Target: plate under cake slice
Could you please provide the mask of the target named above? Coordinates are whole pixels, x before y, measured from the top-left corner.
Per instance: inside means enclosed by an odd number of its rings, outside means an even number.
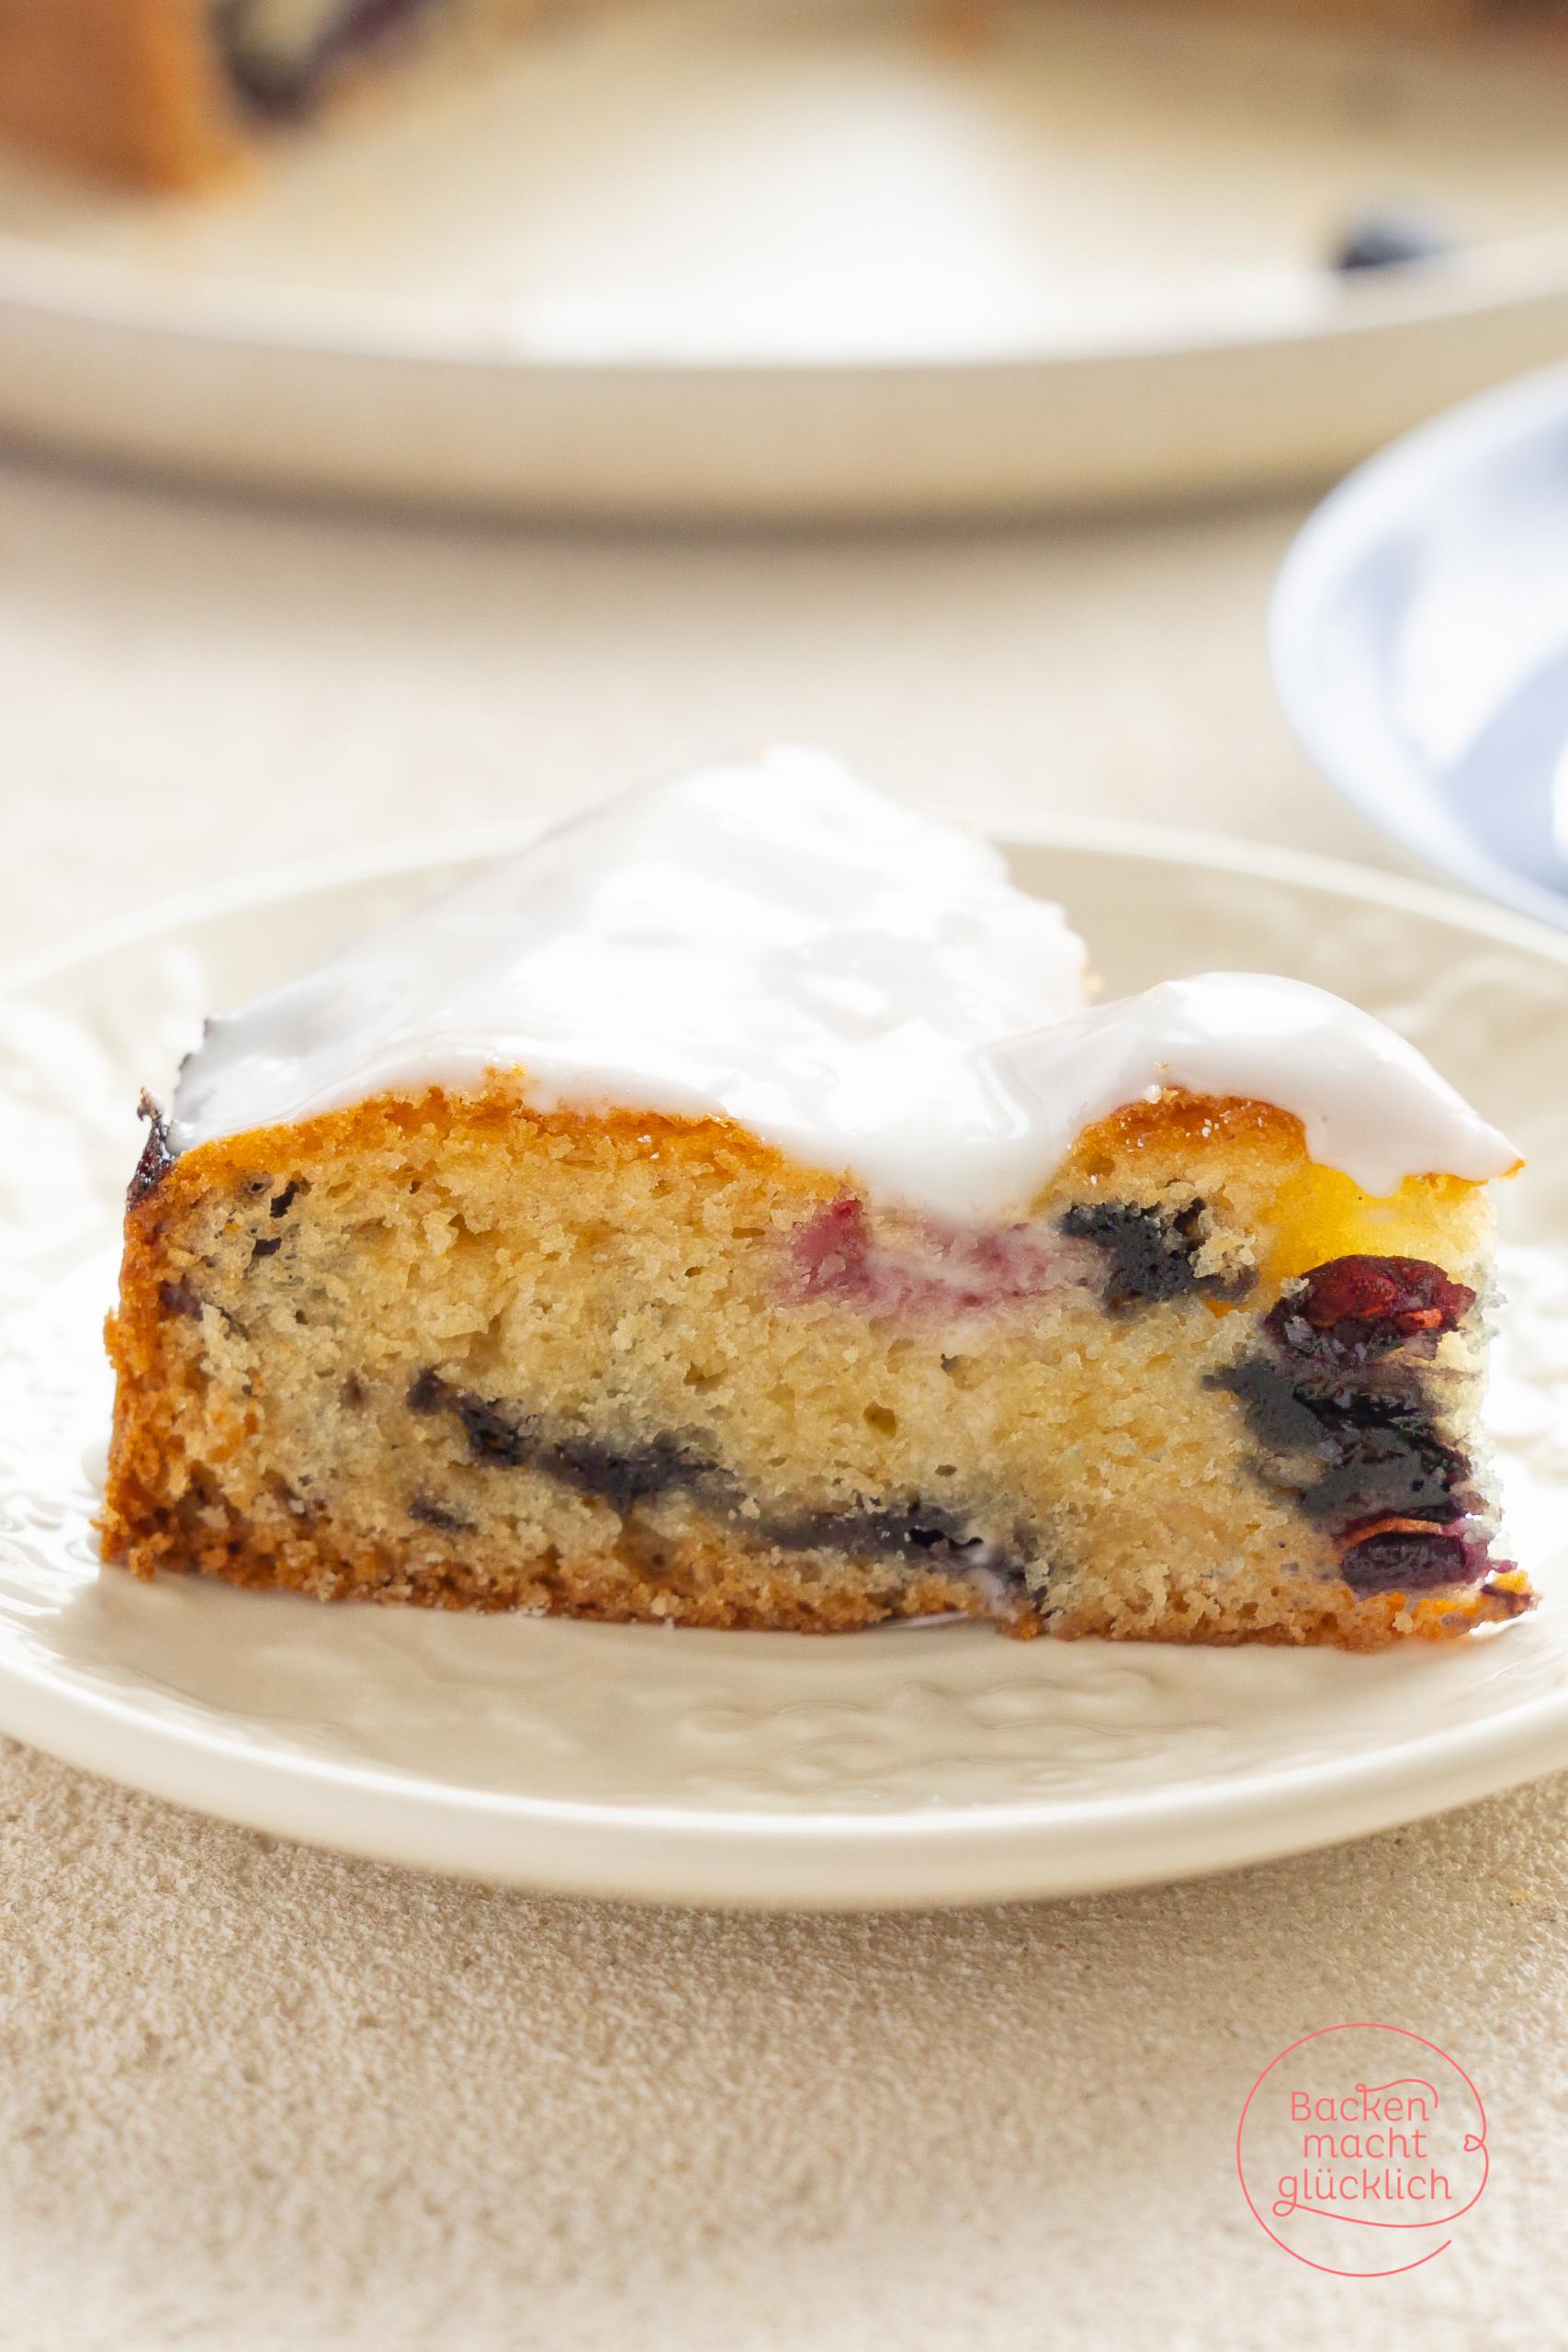
[[[1517,1157],[1405,1042],[1333,996],[1286,979],[1211,973],[1099,1006],[1085,1001],[1083,949],[1056,910],[1014,888],[990,847],[886,801],[816,754],[785,752],[630,796],[367,936],[309,975],[209,1025],[130,1186],[120,1309],[109,1330],[118,1387],[103,1549],[142,1577],[171,1568],[328,1597],[814,1631],[961,1611],[1019,1633],[1371,1645],[1460,1633],[1529,1607],[1528,1582],[1490,1551],[1495,1521],[1478,1436],[1492,1215],[1486,1184]]]

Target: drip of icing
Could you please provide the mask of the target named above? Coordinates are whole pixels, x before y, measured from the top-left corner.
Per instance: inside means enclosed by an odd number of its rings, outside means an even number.
[[[1300,982],[1212,974],[1091,1010],[1085,1005],[1084,949],[1058,910],[1010,885],[999,854],[980,841],[885,800],[819,753],[781,751],[626,796],[355,943],[310,973],[211,1023],[181,1077],[170,1131],[176,1148],[350,1105],[380,1092],[477,1086],[490,1071],[520,1071],[527,1100],[541,1109],[615,1107],[734,1120],[810,1166],[849,1172],[875,1199],[968,1224],[1021,1214],[1086,1125],[1164,1087],[1266,1100],[1301,1116],[1313,1156],[1381,1193],[1407,1175],[1440,1170],[1478,1180],[1504,1172],[1517,1157],[1413,1049],[1366,1014]]]
[[[1084,1129],[1130,1103],[1168,1090],[1264,1102],[1298,1116],[1311,1159],[1342,1171],[1371,1195],[1386,1196],[1407,1176],[1441,1171],[1479,1182],[1509,1172],[1519,1157],[1500,1132],[1483,1122],[1414,1046],[1371,1015],[1310,984],[1265,974],[1214,972],[1157,985],[1138,995],[1093,1007],[989,1050],[987,1059],[1004,1086],[1030,1102],[1037,1146],[1048,1168],[1057,1164]]]

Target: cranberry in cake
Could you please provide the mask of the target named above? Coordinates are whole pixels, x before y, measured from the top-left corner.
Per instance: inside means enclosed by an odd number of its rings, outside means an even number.
[[[175,1569],[332,1598],[818,1632],[959,1612],[1018,1634],[1350,1645],[1458,1634],[1527,1609],[1528,1582],[1494,1551],[1495,1515],[1479,1430],[1492,1228],[1488,1185],[1517,1156],[1404,1041],[1333,995],[1267,975],[1209,973],[1091,1004],[1082,947],[1057,910],[1014,888],[988,845],[884,799],[820,755],[785,752],[630,795],[399,919],[209,1028],[152,1131],[129,1201],[121,1301],[109,1342],[119,1381],[103,1548],[141,1577]]]

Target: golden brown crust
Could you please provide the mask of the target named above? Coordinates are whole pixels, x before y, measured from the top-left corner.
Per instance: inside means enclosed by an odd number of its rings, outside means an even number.
[[[989,1618],[994,1612],[969,1585],[940,1575],[872,1586],[858,1563],[819,1569],[804,1580],[798,1565],[745,1546],[717,1527],[654,1544],[630,1537],[613,1549],[543,1553],[525,1558],[495,1552],[424,1558],[416,1542],[381,1546],[343,1541],[330,1527],[291,1538],[232,1518],[226,1534],[216,1538],[194,1515],[187,1521],[153,1518],[139,1535],[124,1517],[105,1535],[114,1561],[142,1578],[189,1569],[243,1588],[290,1590],[322,1600],[361,1600],[484,1613],[521,1611],[618,1623],[673,1623],[716,1630],[739,1628],[825,1634],[860,1630],[880,1622],[956,1613]],[[1041,1629],[1034,1613],[1021,1608],[1009,1628],[1027,1637]]]
[[[796,1563],[741,1544],[719,1527],[659,1545],[517,1559],[513,1556],[420,1561],[412,1549],[345,1544],[328,1528],[297,1539],[273,1537],[236,1519],[219,1541],[196,1522],[154,1517],[139,1535],[130,1519],[105,1528],[105,1557],[147,1581],[159,1573],[195,1571],[243,1589],[290,1590],[310,1598],[491,1613],[516,1611],[613,1623],[676,1623],[707,1629],[840,1634],[895,1621],[956,1615],[989,1620],[1016,1638],[1123,1638],[1128,1629],[1113,1610],[1083,1608],[1045,1618],[1026,1604],[1000,1610],[961,1579],[938,1576],[870,1585],[862,1562],[821,1569],[804,1584]],[[1512,1571],[1463,1596],[1356,1598],[1343,1583],[1303,1589],[1287,1622],[1258,1624],[1176,1606],[1138,1624],[1135,1638],[1171,1645],[1295,1646],[1329,1645],[1368,1653],[1410,1639],[1447,1640],[1485,1624],[1506,1623],[1531,1604],[1528,1579]]]

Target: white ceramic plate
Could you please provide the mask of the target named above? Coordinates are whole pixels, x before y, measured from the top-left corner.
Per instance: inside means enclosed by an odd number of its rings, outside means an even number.
[[[1568,54],[1519,40],[1381,48],[1375,34],[1108,0],[650,0],[568,12],[480,71],[434,73],[279,153],[249,181],[199,202],[132,199],[0,158],[0,424],[58,446],[252,482],[556,512],[806,514],[1003,509],[1327,475],[1450,400],[1559,354],[1568,341]],[[1427,207],[1464,240],[1451,262],[1344,280],[1320,266],[1348,221],[1389,197]]]
[[[1354,473],[1314,514],[1290,549],[1273,596],[1271,632],[1276,680],[1294,729],[1325,772],[1356,806],[1419,856],[1520,910],[1568,928],[1568,368],[1557,367],[1479,397],[1414,432]]]
[[[6,1315],[0,1354],[0,1725],[78,1764],[235,1820],[367,1853],[545,1888],[748,1905],[867,1906],[1032,1895],[1185,1874],[1334,1840],[1470,1799],[1568,1761],[1568,1102],[1560,1081],[1568,1021],[1568,939],[1409,884],[1196,836],[1055,826],[1011,852],[1019,880],[1066,899],[1113,990],[1213,965],[1279,968],[1346,989],[1415,1036],[1532,1155],[1508,1203],[1511,1306],[1494,1412],[1515,1546],[1547,1596],[1531,1620],[1462,1645],[1368,1657],[1009,1641],[987,1629],[937,1625],[820,1640],[320,1606],[175,1577],[147,1588],[96,1564],[91,1523],[109,1400],[97,1329],[112,1289],[120,1194],[139,1145],[132,1107],[140,1082],[164,1083],[202,1013],[279,978],[474,854],[471,842],[320,868],[285,887],[202,900],[33,967],[0,996],[0,1174]]]

